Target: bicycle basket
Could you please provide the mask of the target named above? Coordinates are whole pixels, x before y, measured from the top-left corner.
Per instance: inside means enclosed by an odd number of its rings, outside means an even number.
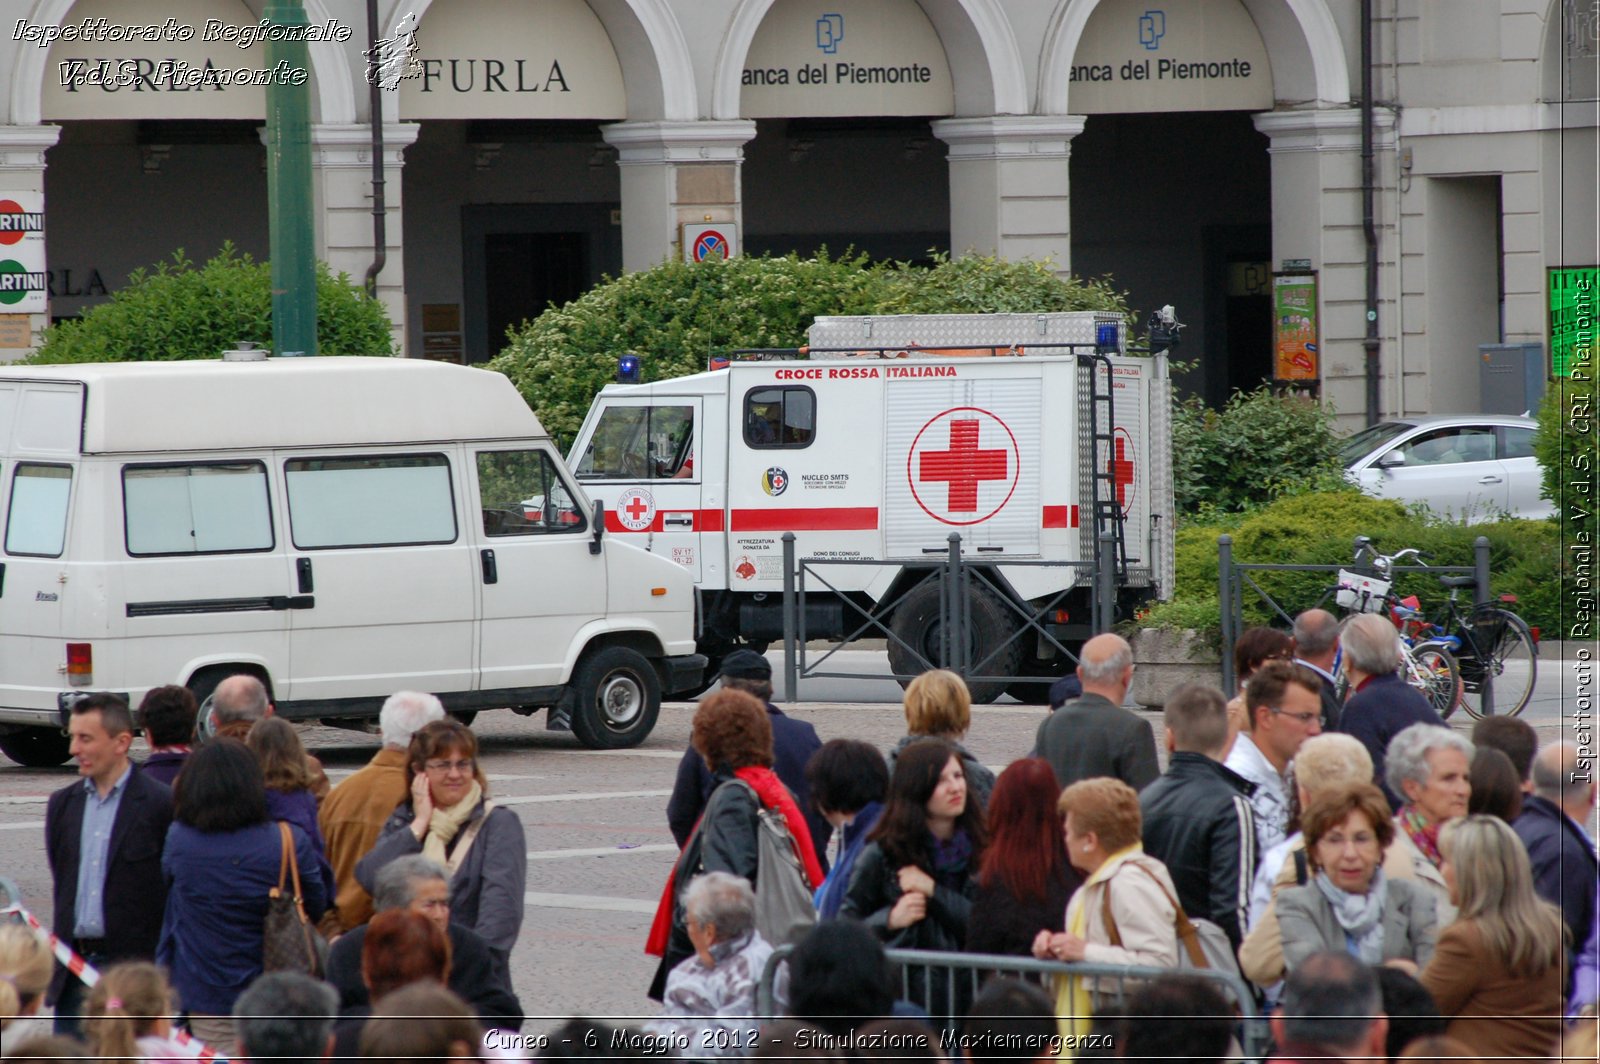
[[[1338,574],[1339,586],[1335,598],[1336,603],[1342,608],[1364,613],[1382,613],[1392,583],[1370,574],[1341,569]]]

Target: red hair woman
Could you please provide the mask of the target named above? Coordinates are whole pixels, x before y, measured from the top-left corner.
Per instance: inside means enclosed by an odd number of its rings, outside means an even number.
[[[977,891],[968,924],[966,946],[968,952],[1030,956],[1034,939],[1041,928],[1056,932],[1063,931],[1067,901],[1082,882],[1082,875],[1069,863],[1055,806],[1061,790],[1049,762],[1037,757],[1015,761],[1001,773],[989,800],[987,815],[988,841],[977,876]]]

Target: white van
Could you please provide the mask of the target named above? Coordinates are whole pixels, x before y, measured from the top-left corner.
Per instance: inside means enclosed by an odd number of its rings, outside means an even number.
[[[706,660],[695,652],[695,593],[690,575],[669,560],[604,535],[604,525],[515,387],[499,373],[420,360],[326,357],[0,368],[0,750],[23,765],[57,765],[69,757],[62,724],[76,694],[93,689],[123,693],[134,706],[153,685],[184,683],[203,700],[223,677],[242,671],[260,676],[284,718],[346,720],[375,717],[385,697],[399,689],[432,691],[460,718],[488,708],[551,709],[550,726],[570,728],[587,747],[634,746],[653,729],[662,694],[698,688]]]

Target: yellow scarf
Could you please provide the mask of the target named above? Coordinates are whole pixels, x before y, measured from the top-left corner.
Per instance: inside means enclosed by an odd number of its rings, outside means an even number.
[[[450,807],[435,807],[431,815],[422,850],[423,855],[448,868],[446,847],[477,807],[482,793],[481,786],[475,779],[468,792],[458,803]]]
[[[1089,1033],[1094,1009],[1092,997],[1082,978],[1073,976],[1058,976],[1056,1008],[1059,1032],[1062,1037],[1059,1059],[1072,1060],[1075,1056],[1075,1042]],[[1142,852],[1142,844],[1137,843],[1111,854],[1074,894],[1067,912],[1067,932],[1086,940],[1089,915],[1089,887],[1108,881],[1119,869],[1125,857]]]

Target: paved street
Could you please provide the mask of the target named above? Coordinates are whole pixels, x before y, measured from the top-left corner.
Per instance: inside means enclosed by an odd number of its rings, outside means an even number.
[[[526,919],[513,960],[514,983],[530,1015],[560,1017],[575,1013],[610,1016],[652,1015],[654,1009],[643,993],[656,962],[641,951],[656,902],[676,851],[662,813],[679,757],[687,744],[694,704],[668,704],[651,739],[635,750],[602,753],[583,750],[570,735],[544,731],[543,715],[530,719],[502,712],[481,714],[475,724],[496,802],[514,807],[526,827],[530,863]],[[0,760],[0,870],[17,881],[35,912],[48,913],[50,886],[43,856],[42,825],[45,797],[73,777],[70,767],[36,771]],[[814,723],[822,737],[855,736],[888,748],[904,731],[898,688],[892,681],[861,679],[803,680],[802,702],[792,713]],[[968,746],[982,761],[997,768],[1027,752],[1043,708],[1005,704],[976,708]],[[302,736],[336,781],[364,764],[378,747],[376,736],[308,726]],[[1562,686],[1573,689],[1571,668],[1542,658],[1538,697],[1525,713],[1546,741],[1561,731]],[[882,652],[848,651],[835,656],[826,670],[865,673],[884,669]],[[1459,714],[1451,723],[1466,731],[1472,722]],[[551,1026],[536,1019],[529,1030]]]

